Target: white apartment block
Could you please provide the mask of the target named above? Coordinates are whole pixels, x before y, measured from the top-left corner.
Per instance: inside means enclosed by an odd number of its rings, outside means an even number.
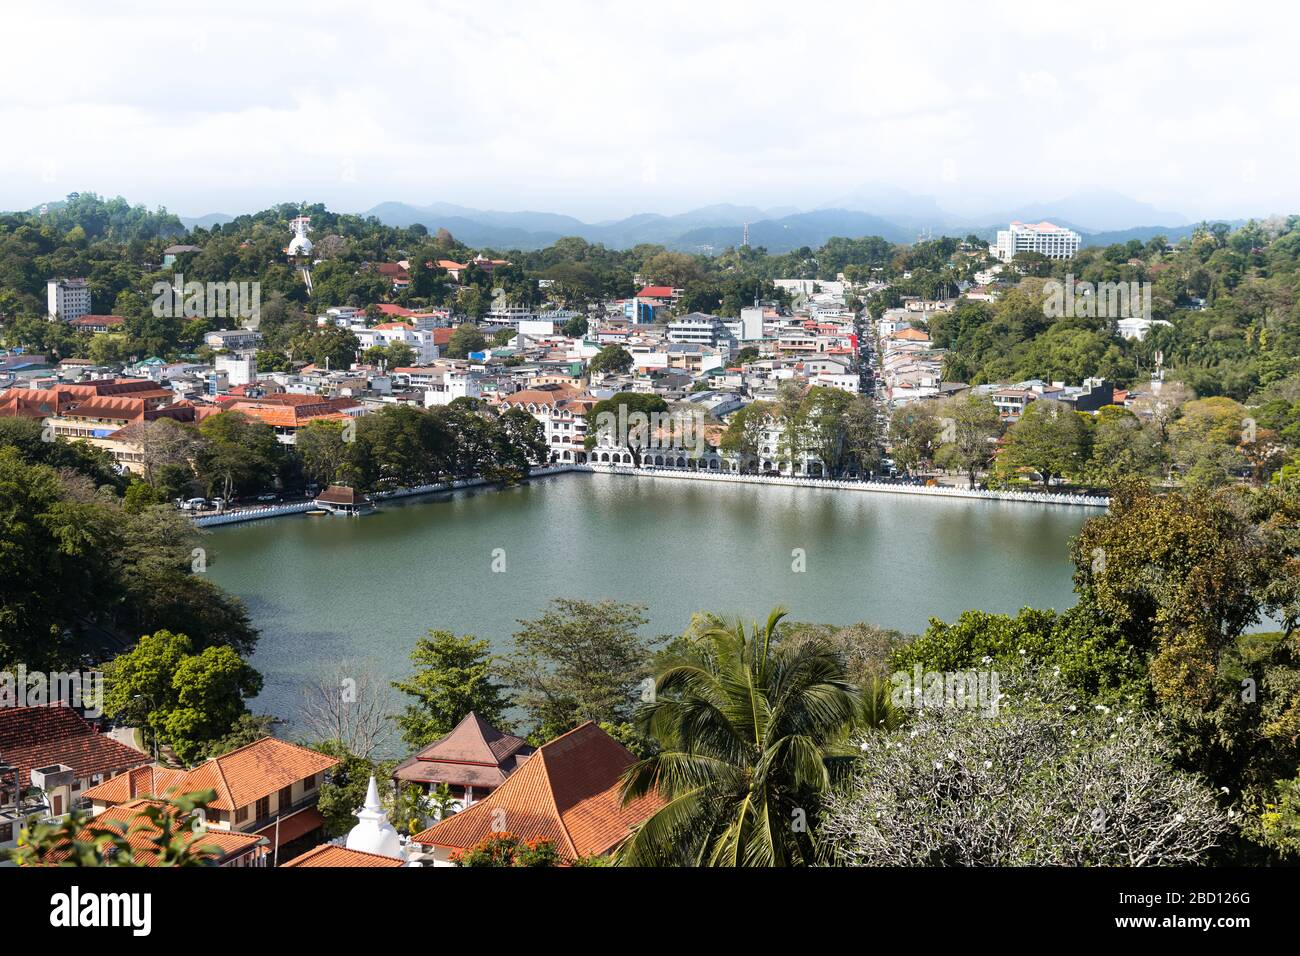
[[[692,313],[669,322],[667,329],[667,339],[670,344],[692,344],[714,346],[724,343],[730,338],[730,333],[720,319],[715,316],[699,313]]]
[[[233,355],[225,354],[215,356],[214,364],[217,374],[226,374],[229,387],[254,384],[257,380],[257,366],[255,357],[251,355]]]
[[[48,312],[51,319],[58,318],[65,322],[73,321],[91,313],[91,293],[87,280],[83,278],[66,278],[61,280],[52,279],[47,282],[47,296]]]
[[[1053,259],[1072,259],[1077,253],[1081,244],[1081,234],[1045,221],[1029,225],[1016,221],[1011,223],[1008,229],[998,231],[996,244],[990,247],[990,253],[1002,261],[1009,261],[1019,252],[1036,252]]]

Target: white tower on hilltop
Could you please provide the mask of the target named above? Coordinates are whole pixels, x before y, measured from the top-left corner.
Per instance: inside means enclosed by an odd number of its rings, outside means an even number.
[[[370,776],[365,805],[356,813],[359,823],[352,828],[346,839],[345,848],[405,860],[406,854],[400,836],[388,820],[380,804],[375,777]]]
[[[290,257],[309,256],[314,246],[308,236],[310,217],[300,216],[290,221],[290,225],[293,230],[294,235],[286,251]]]

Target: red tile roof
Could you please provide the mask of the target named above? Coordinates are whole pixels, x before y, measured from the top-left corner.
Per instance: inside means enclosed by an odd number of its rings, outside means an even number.
[[[293,867],[362,867],[367,868],[400,867],[404,866],[404,861],[398,859],[328,844],[324,844],[280,865],[280,868]]]
[[[328,399],[318,396],[283,393],[255,399],[239,398],[223,403],[226,410],[236,411],[275,427],[301,428],[313,420],[321,419],[338,420],[348,418],[341,410],[356,407],[356,399],[344,398]]]
[[[654,792],[624,805],[621,798],[621,775],[637,758],[595,724],[590,721],[542,746],[491,795],[411,838],[416,843],[459,850],[470,849],[503,827],[505,831],[527,840],[550,840],[563,860],[607,853],[623,841],[633,826],[648,817],[663,804]]]
[[[166,796],[169,792],[184,793],[211,789],[216,791],[216,798],[208,804],[211,808],[228,812],[250,804],[310,775],[322,773],[339,763],[336,759],[306,748],[270,737],[266,737],[185,771],[150,768],[151,776],[141,773],[115,778],[84,792],[85,798],[104,803],[120,803],[136,796]]]
[[[124,325],[124,318],[116,315],[92,315],[88,314],[68,322],[69,327],[118,327]]]
[[[671,298],[675,292],[671,286],[646,286],[640,290],[637,297],[664,298]]]
[[[141,812],[148,806],[167,807],[159,801],[136,800],[124,805],[113,807],[96,816],[77,832],[77,840],[88,841],[103,833],[125,836],[132,849],[132,855],[137,865],[152,866],[157,864],[157,846],[155,841],[161,833],[157,824]],[[264,836],[212,828],[198,834],[187,821],[181,821],[181,833],[188,846],[212,850],[212,861],[219,864],[256,850],[268,842]],[[65,851],[56,850],[47,858],[48,864],[55,864],[67,858],[71,852],[70,848]],[[168,812],[174,817],[178,815],[178,810],[168,807]],[[121,829],[115,823],[128,826],[124,835]]]
[[[0,708],[0,758],[18,768],[19,786],[30,787],[31,768],[62,764],[72,767],[78,779],[87,779],[93,775],[119,772],[149,763],[148,755],[100,733],[76,711],[62,703],[41,706]]]
[[[501,733],[472,711],[446,735],[397,765],[393,771],[393,778],[404,781],[490,788],[498,787],[535,749],[522,738]]]
[[[34,420],[56,415],[64,393],[53,390],[21,389],[10,389],[0,394],[0,417],[20,417]]]

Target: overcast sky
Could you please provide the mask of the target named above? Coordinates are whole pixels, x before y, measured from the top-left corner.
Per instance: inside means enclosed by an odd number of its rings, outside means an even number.
[[[349,3],[11,2],[0,11],[6,39],[0,97],[0,208],[24,208],[85,189],[187,214],[252,211],[279,201],[320,201],[340,210],[363,210],[383,200],[558,211],[593,219],[647,211],[671,213],[718,202],[810,208],[834,203],[863,184],[882,183],[929,196],[959,214],[1054,198],[1088,186],[1112,189],[1192,218],[1300,212],[1300,73],[1294,66],[1299,11],[1293,4],[1253,4],[992,2],[970,3],[711,0]]]

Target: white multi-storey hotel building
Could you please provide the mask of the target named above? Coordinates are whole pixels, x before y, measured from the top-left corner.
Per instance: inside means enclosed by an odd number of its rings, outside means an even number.
[[[47,282],[47,301],[49,317],[53,319],[57,317],[65,322],[73,321],[91,313],[91,293],[86,278],[69,278],[61,280],[53,279]]]
[[[1009,229],[998,231],[996,244],[990,247],[990,253],[1002,261],[1009,261],[1019,252],[1036,252],[1053,259],[1069,259],[1075,256],[1081,245],[1081,234],[1046,221],[1032,224],[1015,221],[1010,224]]]

